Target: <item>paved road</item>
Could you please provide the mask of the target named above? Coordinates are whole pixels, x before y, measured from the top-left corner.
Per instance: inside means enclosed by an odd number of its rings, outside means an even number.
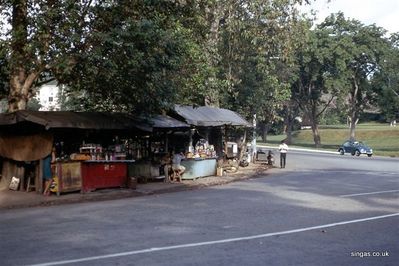
[[[263,177],[205,189],[104,202],[2,211],[0,215],[0,265],[203,265],[398,265],[399,257],[399,159],[373,158],[296,152],[292,151],[287,155],[287,169],[273,169]]]

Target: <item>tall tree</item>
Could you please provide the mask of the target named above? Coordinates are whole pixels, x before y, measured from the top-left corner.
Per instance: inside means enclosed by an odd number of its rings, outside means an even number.
[[[77,91],[86,91],[86,95],[91,101],[85,101],[85,109],[130,111],[137,113],[154,113],[168,108],[171,103],[175,102],[178,94],[176,83],[181,76],[186,76],[181,71],[184,60],[190,48],[190,31],[185,28],[179,15],[181,6],[168,1],[162,2],[142,2],[130,2],[123,6],[102,6],[96,7],[97,20],[92,26],[94,31],[89,40],[92,46],[87,53],[79,56],[79,63],[66,78],[69,89]]]
[[[154,1],[70,1],[45,1],[25,0],[21,1],[3,0],[1,4],[2,16],[8,18],[11,27],[9,32],[3,36],[10,44],[7,48],[7,59],[10,76],[8,99],[10,111],[26,108],[26,103],[34,93],[33,87],[41,77],[56,77],[62,84],[67,84],[73,93],[84,90],[87,97],[84,108],[112,110],[116,108],[124,110],[154,112],[164,108],[176,101],[187,103],[203,104],[205,99],[211,104],[238,109],[247,115],[258,113],[270,119],[269,111],[278,104],[280,97],[286,97],[286,86],[280,83],[270,58],[274,57],[287,58],[294,47],[295,32],[293,26],[297,19],[296,4],[306,1],[291,0],[250,1],[246,0]],[[247,105],[256,100],[257,105]]]
[[[271,123],[276,117],[276,108],[282,107],[282,102],[289,97],[288,84],[288,78],[283,73],[281,65],[289,63],[289,59],[295,48],[300,26],[296,5],[304,1],[287,1],[283,0],[267,1],[230,1],[226,2],[224,16],[221,20],[220,31],[221,29],[219,49],[220,59],[219,79],[224,81],[223,89],[220,93],[223,105],[238,111],[248,118],[252,118],[253,114],[257,114],[257,119],[265,123]]]
[[[292,100],[296,102],[298,106],[301,110],[305,120],[310,123],[313,135],[314,142],[317,148],[321,143],[321,139],[318,127],[322,115],[339,93],[339,88],[341,84],[339,75],[337,75],[336,67],[334,61],[336,57],[333,57],[335,46],[333,38],[330,37],[329,33],[322,29],[317,29],[311,30],[308,27],[308,31],[305,31],[303,36],[304,42],[296,51],[294,72],[295,74],[295,80],[292,86]]]
[[[347,95],[345,100],[347,104],[348,119],[350,123],[350,139],[355,139],[355,133],[356,125],[361,114],[370,103],[373,96],[372,86],[370,86],[370,81],[372,77],[380,67],[384,54],[387,49],[387,41],[385,37],[386,31],[383,29],[374,25],[366,26],[356,20],[346,19],[343,13],[337,13],[330,16],[318,27],[327,31],[330,36],[334,39],[334,53],[332,54],[337,73],[343,82],[341,89],[345,90]]]
[[[9,72],[8,94],[9,112],[26,108],[26,103],[34,94],[33,87],[42,77],[56,77],[62,84],[68,84],[71,90],[86,90],[88,108],[99,108],[110,110],[117,108],[125,110],[149,112],[161,109],[174,99],[176,85],[173,86],[180,76],[176,71],[181,69],[181,65],[190,47],[191,36],[188,26],[195,28],[191,12],[196,1],[126,1],[122,2],[109,0],[105,1],[84,0],[80,1],[60,1],[50,0],[46,1],[26,0],[19,1],[3,0],[1,4],[1,16],[8,18],[10,30],[1,37],[7,41],[7,68]]]
[[[78,1],[57,1],[53,0],[43,1],[35,1],[23,0],[19,1],[3,0],[0,4],[0,16],[7,19],[8,24],[11,28],[6,32],[0,32],[3,38],[8,44],[6,48],[8,60],[9,82],[7,87],[8,93],[8,107],[9,111],[13,111],[26,108],[28,100],[32,97],[34,93],[33,88],[38,79],[43,75],[69,69],[73,59],[71,55],[78,54],[84,50],[85,46],[85,40],[90,30],[88,23],[91,19],[91,11],[92,1],[88,0]]]

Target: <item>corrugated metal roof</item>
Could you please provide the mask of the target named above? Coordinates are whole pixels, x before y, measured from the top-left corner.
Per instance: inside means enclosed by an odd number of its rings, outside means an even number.
[[[153,118],[144,119],[135,117],[131,115],[123,113],[84,112],[58,111],[33,111],[21,110],[12,113],[0,114],[0,125],[11,125],[26,121],[41,125],[47,129],[54,128],[69,128],[92,129],[103,129],[126,130],[138,129],[142,131],[150,132],[155,128],[180,128],[189,127],[189,125],[170,117],[160,115]]]
[[[186,123],[197,126],[220,126],[224,125],[241,126],[249,127],[252,125],[243,118],[238,114],[230,110],[226,109],[207,106],[202,106],[198,107],[175,105],[175,111],[177,114],[185,119]]]
[[[165,115],[158,115],[150,119],[150,121],[152,124],[153,128],[188,128],[191,127],[187,124],[181,121],[175,119],[169,116]]]

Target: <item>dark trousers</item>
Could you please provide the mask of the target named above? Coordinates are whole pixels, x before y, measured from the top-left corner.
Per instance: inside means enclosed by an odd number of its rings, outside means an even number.
[[[286,162],[286,153],[280,153],[280,166],[281,168],[285,168]]]

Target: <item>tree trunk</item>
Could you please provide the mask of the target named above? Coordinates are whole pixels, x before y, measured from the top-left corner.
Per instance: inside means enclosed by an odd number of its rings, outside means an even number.
[[[286,142],[288,145],[292,144],[292,132],[293,120],[289,119],[287,119],[286,124]]]
[[[17,1],[17,3],[13,4],[12,25],[11,57],[10,64],[10,88],[8,100],[8,111],[11,112],[18,110],[22,110],[26,109],[27,103],[32,94],[32,85],[38,77],[40,71],[39,70],[38,62],[34,60],[36,64],[37,69],[26,70],[26,65],[31,64],[32,57],[28,48],[28,4],[26,0],[22,1]]]
[[[263,124],[262,125],[262,140],[263,142],[267,142],[267,138],[268,132],[270,128],[269,124],[265,124],[267,123]]]
[[[247,149],[247,130],[244,130],[244,134],[242,138],[242,141],[239,142],[239,160],[240,162],[243,157]]]
[[[13,112],[19,110],[25,110],[27,105],[28,99],[28,95],[23,88],[23,87],[18,79],[18,77],[12,77],[14,78],[10,79],[14,81],[10,83],[10,92],[8,102],[8,112]]]
[[[27,106],[29,99],[33,96],[32,89],[33,84],[36,80],[38,78],[39,72],[34,71],[27,76],[25,74],[25,70],[20,69],[18,74],[16,73],[12,74],[10,85],[10,90],[8,102],[8,111],[11,112],[19,110],[25,110]]]
[[[317,111],[318,110],[318,106],[317,102],[313,101],[312,100],[311,110],[309,114],[309,117],[311,121],[311,127],[313,135],[314,143],[316,148],[320,147],[321,143],[321,138],[318,126],[319,120],[319,115]]]
[[[219,63],[219,54],[218,47],[220,32],[220,20],[222,19],[225,7],[224,4],[219,1],[215,1],[208,6],[206,10],[206,18],[209,24],[209,34],[206,41],[206,49],[207,59],[209,64],[212,68],[216,68]],[[205,97],[205,105],[219,107],[219,94],[217,82],[217,78],[216,73],[212,71],[207,80],[207,94]]]
[[[314,142],[315,143],[315,147],[317,147],[317,148],[321,146],[321,139],[318,127],[318,124],[316,122],[312,121],[312,127],[311,125],[312,129]]]
[[[349,135],[350,140],[354,141],[355,139],[355,134],[356,126],[359,120],[358,116],[358,102],[357,98],[359,93],[359,86],[357,82],[355,75],[353,78],[352,85],[352,90],[350,96],[350,104],[351,104],[349,121],[350,125],[350,137]]]
[[[360,119],[358,119],[356,114],[352,114],[350,118],[349,119],[349,123],[350,133],[349,138],[352,142],[353,141],[356,139],[355,134],[356,126],[359,120]]]

